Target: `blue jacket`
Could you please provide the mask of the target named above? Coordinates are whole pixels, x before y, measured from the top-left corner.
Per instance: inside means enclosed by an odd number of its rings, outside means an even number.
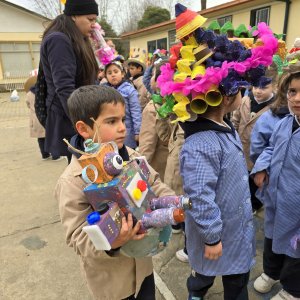
[[[257,120],[251,133],[251,137],[250,142],[251,140],[250,149],[250,159],[254,164],[258,157],[269,144],[269,140],[273,132],[274,127],[278,121],[282,119],[287,114],[274,114],[271,110],[267,110],[269,111],[264,112]]]
[[[265,169],[269,174],[269,183],[264,185],[262,193],[257,195],[265,204],[265,216],[264,220],[265,224],[264,228],[266,237],[273,240],[272,250],[278,254],[284,254],[296,258],[300,258],[300,243],[295,251],[291,245],[291,240],[300,232],[300,186],[299,182],[300,174],[300,130],[299,126],[293,133],[292,130],[294,119],[293,115],[289,115],[276,124],[268,146],[257,159],[251,174],[254,174]]]
[[[194,133],[185,140],[180,156],[180,167],[184,190],[192,201],[192,209],[186,212],[186,222],[187,250],[191,267],[198,273],[208,276],[239,274],[248,272],[254,263],[255,247],[253,220],[246,163],[241,142],[235,129],[224,131],[212,127],[212,129]],[[204,257],[205,244],[213,244],[219,241],[223,244],[223,255],[217,260],[209,260]]]
[[[134,136],[139,135],[140,131],[142,117],[142,113],[138,95],[137,91],[131,83],[125,81],[119,85],[120,86],[115,87],[118,91],[123,97],[125,101],[126,112],[125,121],[127,132],[126,138],[124,144],[134,149],[137,147]],[[107,83],[104,85],[114,87],[108,83]]]
[[[153,68],[154,66],[152,65],[148,67],[145,71],[143,77],[143,83],[147,90],[150,94],[153,94],[154,92],[151,88],[151,83],[150,85],[152,74]]]
[[[42,42],[40,52],[40,57],[47,85],[47,96],[46,100],[47,110],[45,151],[52,153],[54,155],[68,155],[67,145],[63,142],[63,138],[70,139],[75,133],[75,131],[70,120],[67,105],[67,100],[72,92],[78,87],[82,85],[79,74],[81,66],[81,62],[76,56],[70,39],[64,34],[60,32],[54,32],[47,35]]]

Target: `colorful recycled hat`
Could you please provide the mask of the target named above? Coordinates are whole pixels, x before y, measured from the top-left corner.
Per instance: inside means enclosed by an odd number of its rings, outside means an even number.
[[[249,37],[249,32],[245,25],[243,24],[241,24],[235,29],[234,34],[237,37]]]
[[[176,24],[176,36],[178,39],[182,39],[190,34],[200,27],[205,23],[207,19],[195,12],[188,9],[183,5],[179,3],[178,2],[175,6]]]
[[[226,35],[215,34],[213,31],[198,28],[189,35],[196,41],[196,44],[187,43],[187,40],[182,40],[182,44],[174,45],[170,50],[171,55],[169,63],[160,67],[161,73],[157,80],[157,85],[160,90],[160,94],[153,99],[154,103],[160,103],[158,114],[162,117],[170,117],[173,122],[179,121],[183,122],[188,121],[194,121],[197,117],[205,112],[209,106],[217,106],[221,104],[224,96],[233,96],[237,94],[241,87],[246,87],[255,84],[261,84],[266,83],[269,79],[264,78],[267,67],[273,63],[272,59],[277,50],[278,42],[269,27],[264,23],[259,23],[255,34],[260,42],[257,46],[247,50],[238,40],[229,40]]]
[[[209,25],[207,28],[209,30],[215,31],[219,31],[219,33],[221,28],[217,20],[213,20]]]
[[[220,30],[221,34],[225,34],[229,31],[233,31],[234,33],[234,28],[231,22],[229,21],[227,21],[221,28]]]

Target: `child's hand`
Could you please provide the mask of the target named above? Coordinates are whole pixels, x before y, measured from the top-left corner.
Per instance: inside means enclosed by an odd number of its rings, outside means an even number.
[[[268,175],[266,171],[264,170],[259,172],[254,175],[254,181],[256,185],[258,188],[262,188],[262,187],[265,181],[267,185],[268,183]]]
[[[133,228],[133,221],[132,214],[128,214],[128,218],[126,221],[126,216],[122,217],[122,223],[121,230],[119,235],[116,239],[111,246],[113,250],[114,249],[119,248],[125,244],[130,240],[140,240],[144,238],[145,234],[137,234],[140,228],[140,220]]]
[[[218,244],[213,246],[205,245],[205,252],[204,254],[205,258],[212,260],[217,260],[221,255],[222,257],[222,245],[221,240]]]

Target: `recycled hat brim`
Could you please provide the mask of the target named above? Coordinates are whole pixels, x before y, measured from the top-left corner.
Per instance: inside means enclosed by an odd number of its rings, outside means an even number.
[[[143,69],[143,73],[146,69],[146,65],[144,63],[137,59],[133,58],[129,58],[126,62],[127,67],[130,63],[136,63],[140,65],[140,67],[141,65]]]

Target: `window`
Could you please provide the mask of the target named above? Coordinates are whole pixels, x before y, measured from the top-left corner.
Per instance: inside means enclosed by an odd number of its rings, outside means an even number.
[[[175,30],[170,30],[168,33],[169,44],[169,48],[170,48],[177,43],[176,34],[176,30],[174,29]]]
[[[232,16],[223,16],[225,17],[221,17],[217,19],[218,22],[221,28],[226,22],[230,21],[228,22],[232,22]]]
[[[148,53],[152,53],[157,49],[156,44],[156,40],[152,41],[148,41],[147,43]]]
[[[167,38],[165,38],[157,40],[157,49],[163,49],[167,50],[168,48],[167,42]]]
[[[251,26],[255,26],[260,22],[264,22],[268,25],[269,25],[270,11],[270,7],[263,7],[265,8],[256,9],[251,11],[250,20],[250,24]]]
[[[163,38],[161,39],[149,41],[147,43],[148,53],[152,53],[157,49],[163,49],[167,50],[168,48],[167,42],[167,38]]]

